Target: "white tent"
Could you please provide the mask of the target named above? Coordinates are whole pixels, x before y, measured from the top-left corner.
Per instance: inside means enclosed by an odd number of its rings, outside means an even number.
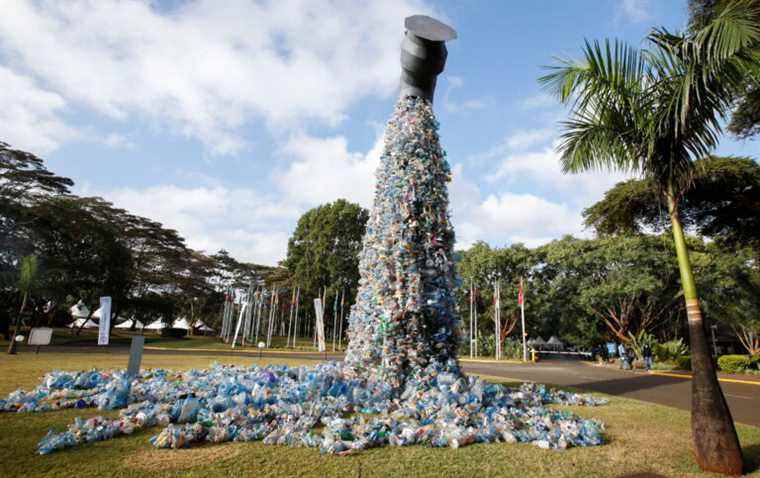
[[[89,319],[83,318],[79,318],[67,326],[70,328],[80,328],[84,322],[84,326],[81,328],[89,329],[94,328],[98,328],[99,326],[97,323]]]
[[[535,347],[540,347],[546,345],[546,343],[539,335],[539,337],[532,339],[531,339],[527,341],[527,345]]]
[[[164,319],[158,319],[144,327],[145,330],[161,330],[169,326],[162,320]]]
[[[91,317],[96,319],[100,319],[101,317],[101,308],[97,308],[93,313]],[[116,320],[114,321],[118,323],[126,320],[129,320],[120,316],[115,319]]]
[[[71,316],[76,319],[81,318],[88,318],[90,311],[84,303],[80,299],[80,301],[69,309]]]
[[[187,320],[183,317],[176,320],[172,326],[172,328],[182,329],[186,330],[190,330],[191,327]]]
[[[207,333],[213,333],[214,329],[205,324],[202,320],[198,319],[200,320],[195,321],[194,328],[201,332]]]
[[[564,346],[563,342],[559,340],[556,336],[552,336],[547,343],[547,345],[552,347],[552,348],[557,350],[561,350],[565,347]]]
[[[145,326],[144,325],[143,323],[136,319],[128,319],[115,326],[115,328],[120,329],[132,329],[133,321],[134,323],[134,328],[137,329],[141,329]]]

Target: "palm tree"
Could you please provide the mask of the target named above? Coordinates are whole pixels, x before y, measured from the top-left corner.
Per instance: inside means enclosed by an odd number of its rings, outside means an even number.
[[[8,349],[8,354],[15,354],[16,344],[15,336],[17,336],[21,322],[21,317],[26,307],[29,296],[37,286],[39,276],[38,271],[38,262],[36,256],[32,255],[22,257],[20,263],[20,275],[17,287],[19,292],[23,294],[22,302],[15,323],[13,332]]]
[[[679,202],[690,185],[695,170],[694,161],[707,155],[717,144],[723,119],[730,109],[732,94],[758,59],[758,42],[760,38],[760,13],[757,2],[739,0],[722,4],[720,11],[712,21],[701,29],[685,35],[673,34],[662,28],[653,30],[647,37],[649,48],[639,51],[618,41],[586,42],[583,61],[563,60],[539,80],[564,103],[570,105],[570,119],[562,123],[563,132],[558,149],[564,173],[574,173],[595,169],[624,171],[641,175],[655,183],[667,204],[676,250],[688,320],[693,375],[692,386],[692,429],[696,460],[702,469],[729,474],[741,474],[742,456],[732,418],[719,385],[710,352],[679,212]]]

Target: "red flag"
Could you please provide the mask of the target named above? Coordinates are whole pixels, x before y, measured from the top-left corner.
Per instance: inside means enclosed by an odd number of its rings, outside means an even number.
[[[519,285],[518,298],[518,305],[523,305],[524,298],[523,287],[523,283],[521,278]]]

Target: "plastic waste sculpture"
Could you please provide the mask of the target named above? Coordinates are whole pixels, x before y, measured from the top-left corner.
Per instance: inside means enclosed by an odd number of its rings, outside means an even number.
[[[450,170],[439,142],[438,127],[432,108],[436,77],[443,69],[447,54],[444,41],[457,37],[453,29],[429,17],[417,15],[406,19],[406,33],[402,46],[401,96],[386,129],[384,153],[377,174],[374,201],[360,257],[360,280],[357,299],[350,316],[346,362],[359,376],[385,382],[400,390],[407,376],[416,376],[433,363],[438,368],[457,368],[456,359],[460,318],[455,310],[453,250],[454,232],[449,220],[447,183],[450,179]]]
[[[45,376],[39,386],[29,393],[19,389],[0,402],[0,412],[27,412],[74,408],[121,409],[118,418],[95,417],[76,421],[64,432],[50,432],[39,442],[38,451],[43,454],[156,426],[165,427],[149,441],[158,448],[184,448],[194,443],[262,440],[266,444],[318,447],[322,452],[344,454],[380,446],[420,445],[457,448],[475,442],[523,442],[549,449],[603,444],[603,424],[546,406],[551,404],[600,405],[604,400],[527,383],[513,389],[462,374],[457,361],[460,319],[455,309],[453,249],[454,233],[447,215],[449,168],[439,142],[432,104],[436,76],[442,71],[446,56],[444,41],[457,36],[451,28],[428,17],[416,16],[406,19],[407,32],[402,47],[402,93],[386,131],[385,148],[378,171],[374,205],[362,247],[359,294],[350,316],[349,345],[345,361],[293,368],[281,366],[228,367],[216,365],[210,369],[179,372],[148,370],[132,378],[121,372],[53,372]]]

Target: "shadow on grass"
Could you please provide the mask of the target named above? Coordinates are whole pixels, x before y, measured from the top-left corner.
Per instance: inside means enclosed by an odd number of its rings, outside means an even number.
[[[760,443],[744,446],[742,449],[744,460],[744,473],[749,474],[754,472],[760,470]]]

